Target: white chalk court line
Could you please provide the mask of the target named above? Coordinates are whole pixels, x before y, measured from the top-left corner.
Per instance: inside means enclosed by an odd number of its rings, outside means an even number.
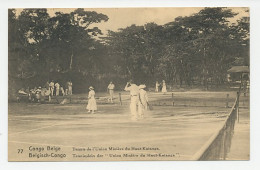
[[[39,128],[32,129],[24,131],[13,133],[7,135],[15,135],[25,133],[39,130],[47,128],[56,126],[60,125],[64,125],[68,123],[62,123],[60,124],[56,124],[52,125]]]

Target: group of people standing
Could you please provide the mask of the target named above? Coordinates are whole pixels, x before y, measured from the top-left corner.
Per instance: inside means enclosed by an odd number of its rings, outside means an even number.
[[[46,85],[46,88],[50,91],[50,95],[53,96],[58,96],[62,95],[63,96],[68,95],[72,95],[72,82],[70,81],[67,82],[65,86],[65,90],[64,87],[59,84],[58,82],[54,83],[53,79],[50,83],[47,80],[45,87]]]
[[[93,113],[97,110],[97,105],[95,97],[95,94],[94,87],[92,86],[89,87],[88,99],[88,103],[86,109],[88,110],[89,114],[90,112]],[[113,103],[114,93],[115,86],[112,81],[111,81],[108,86],[107,88],[107,92],[108,90],[110,97],[109,95],[108,101],[112,103]]]
[[[124,89],[125,91],[129,91],[130,93],[130,106],[131,116],[133,120],[135,120],[139,118],[143,118],[144,114],[144,111],[147,110],[148,106],[148,98],[146,90],[145,91],[146,85],[144,84],[142,84],[138,86],[131,80],[129,83],[128,81]]]
[[[58,96],[62,95],[63,96],[68,95],[72,95],[72,82],[70,81],[67,82],[65,86],[65,91],[64,88],[58,82],[54,82],[53,79],[50,83],[48,80],[44,86],[35,87],[31,89],[28,87],[25,91],[24,88],[18,90],[18,95],[20,95],[16,98],[21,98],[21,94],[22,95],[26,97],[27,96],[29,101],[34,102],[39,102],[42,100],[48,99],[50,102],[52,96]]]
[[[160,92],[160,91],[164,93],[165,95],[167,91],[165,79],[164,81],[163,79],[162,83],[158,83],[160,82],[156,81],[155,89],[155,92]]]
[[[130,107],[131,115],[132,119],[137,120],[135,119],[142,118],[144,115],[144,111],[148,109],[148,98],[146,90],[145,91],[146,85],[144,84],[142,84],[138,86],[132,81],[129,82],[128,81],[124,89],[125,91],[129,91],[130,93]],[[95,112],[97,109],[97,103],[95,97],[95,93],[94,88],[95,87],[91,86],[89,88],[88,98],[88,102],[86,108],[87,109],[89,113],[95,113]],[[109,95],[108,101],[112,103],[113,103],[114,92],[115,86],[111,80],[107,88]]]

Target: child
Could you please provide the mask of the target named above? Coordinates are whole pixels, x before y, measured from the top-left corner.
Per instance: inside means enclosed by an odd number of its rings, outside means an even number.
[[[88,104],[86,108],[88,110],[89,114],[90,112],[93,113],[97,110],[97,106],[95,96],[95,92],[93,87],[91,85],[89,88],[90,92],[89,90],[88,100]]]

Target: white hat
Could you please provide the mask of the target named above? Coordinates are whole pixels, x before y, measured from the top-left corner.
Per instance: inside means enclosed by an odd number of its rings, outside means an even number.
[[[142,84],[143,85],[139,85],[139,89],[143,89],[146,88],[146,85]]]
[[[88,88],[91,90],[95,89],[91,86]]]

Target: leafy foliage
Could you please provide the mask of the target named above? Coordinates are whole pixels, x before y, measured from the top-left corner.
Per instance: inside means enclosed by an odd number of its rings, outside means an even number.
[[[211,85],[220,85],[225,83],[227,70],[233,65],[249,65],[249,17],[242,18],[232,25],[229,20],[238,14],[226,8],[204,8],[201,11],[190,16],[174,18],[175,20],[164,25],[158,25],[155,23],[148,23],[140,26],[134,25],[114,31],[109,31],[107,36],[100,38],[96,37],[103,34],[98,27],[93,27],[94,24],[108,21],[108,16],[92,11],[87,11],[80,8],[68,13],[56,12],[54,16],[50,16],[47,9],[24,9],[18,16],[13,8],[9,10],[9,83],[17,84],[18,80],[20,82],[19,86],[34,86],[45,83],[48,80],[53,79],[65,83],[68,79],[72,79],[76,88],[74,88],[84,92],[88,85],[93,85],[105,89],[109,81],[112,80],[119,84],[128,79],[134,79],[139,83],[153,84],[156,80],[160,81],[164,79],[169,83],[182,86],[202,85],[207,88]]]

